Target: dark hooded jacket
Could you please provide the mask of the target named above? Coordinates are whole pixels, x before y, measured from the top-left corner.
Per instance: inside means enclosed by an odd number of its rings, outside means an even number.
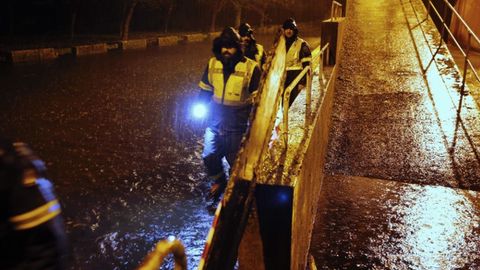
[[[243,133],[248,125],[248,118],[250,113],[251,107],[250,105],[241,107],[224,105],[213,102],[210,102],[214,92],[201,89],[199,96],[199,99],[206,103],[210,103],[209,122],[209,127],[215,130],[226,132]],[[241,50],[240,37],[236,30],[231,27],[227,27],[222,32],[220,36],[214,39],[212,49],[213,54],[217,60],[222,62],[223,66],[223,72],[224,84],[225,86],[231,74],[235,71],[235,67],[238,63],[248,61]],[[254,92],[258,87],[261,73],[257,65],[252,75],[248,89],[250,93]],[[221,51],[222,47],[231,48],[236,48],[236,53],[229,59],[225,59],[222,55]],[[200,84],[206,85],[213,88],[209,81],[209,67],[207,65],[204,71]]]

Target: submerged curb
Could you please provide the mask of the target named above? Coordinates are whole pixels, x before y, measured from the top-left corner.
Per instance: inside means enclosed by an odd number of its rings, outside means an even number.
[[[173,46],[188,43],[201,42],[212,39],[220,35],[221,32],[217,31],[218,32],[182,34],[178,35],[161,36],[150,38],[120,40],[112,42],[104,43],[87,44],[75,45],[71,47],[43,48],[15,50],[0,50],[0,63],[31,63],[49,61],[64,56],[73,56],[77,57],[89,55],[102,54],[114,50],[140,50],[152,47],[160,47]],[[278,29],[278,25],[262,27],[258,29],[258,33],[273,33]]]

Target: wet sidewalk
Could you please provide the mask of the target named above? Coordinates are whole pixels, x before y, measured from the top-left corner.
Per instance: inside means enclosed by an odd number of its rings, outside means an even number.
[[[332,127],[326,169],[328,175],[323,184],[310,250],[319,269],[480,269],[480,114],[477,104],[471,96],[460,95],[461,78],[448,50],[443,47],[432,65],[428,65],[433,44],[438,44],[438,34],[430,20],[417,27],[418,19],[425,11],[420,0],[356,0],[350,1],[339,75],[337,79]]]

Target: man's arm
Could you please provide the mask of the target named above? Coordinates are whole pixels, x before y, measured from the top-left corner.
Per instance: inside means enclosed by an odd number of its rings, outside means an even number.
[[[203,103],[209,103],[213,94],[213,89],[214,91],[213,85],[209,82],[209,78],[208,75],[209,69],[208,65],[207,65],[202,76],[202,78],[198,85],[200,89],[199,95],[198,95],[197,99]]]
[[[301,48],[299,55],[303,68],[304,68],[311,64],[310,63],[312,59],[310,48],[307,42],[303,42]]]
[[[261,77],[261,73],[260,69],[258,65],[256,65],[252,74],[252,76],[250,82],[249,88],[249,92],[252,93],[257,90],[258,90],[259,85]]]

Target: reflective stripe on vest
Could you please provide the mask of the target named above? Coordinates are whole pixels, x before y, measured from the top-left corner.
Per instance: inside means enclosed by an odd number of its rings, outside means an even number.
[[[302,62],[301,61],[299,57],[299,54],[301,50],[304,40],[300,38],[297,38],[292,44],[289,49],[286,55],[286,70],[303,70]]]
[[[224,85],[223,64],[214,57],[209,60],[209,71],[208,78],[211,85],[213,85],[213,100],[217,103],[232,106],[239,106],[247,104],[247,100],[250,96],[249,87],[251,78],[256,64],[253,60],[246,58],[246,61],[237,63],[234,71],[229,77],[226,83],[226,88]]]
[[[28,212],[9,218],[9,220],[13,225],[15,230],[22,230],[29,229],[35,227],[52,219],[59,215],[61,211],[59,202],[55,198],[55,200],[50,201],[39,207]]]
[[[256,44],[257,52],[257,54],[255,56],[255,60],[260,66],[262,57],[263,56],[264,50],[263,46],[259,44]]]

